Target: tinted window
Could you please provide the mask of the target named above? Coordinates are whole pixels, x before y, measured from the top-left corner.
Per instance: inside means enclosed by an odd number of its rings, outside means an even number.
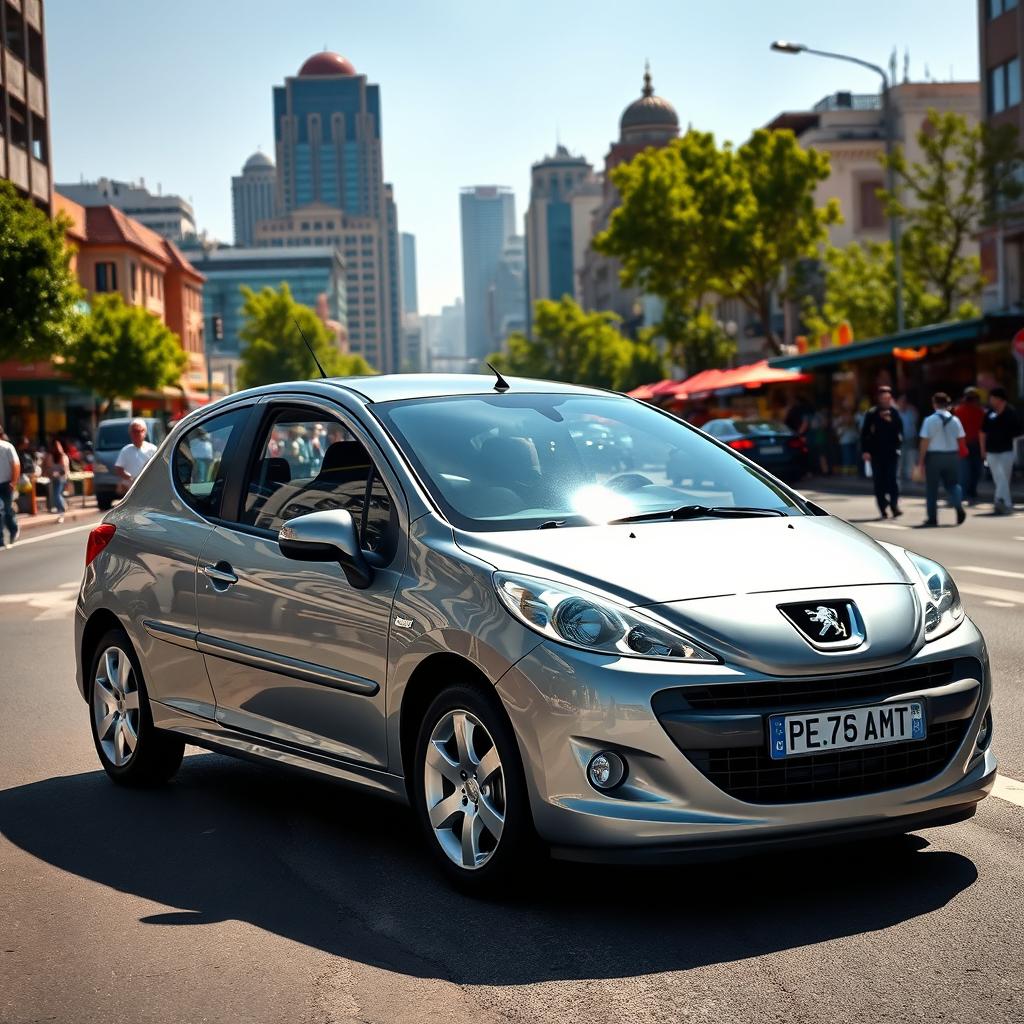
[[[394,555],[397,539],[397,518],[390,495],[365,448],[339,421],[324,416],[314,420],[308,414],[291,410],[282,410],[275,415],[261,442],[259,454],[251,469],[245,487],[243,523],[277,532],[285,521],[307,513],[331,509],[345,509],[351,513],[358,529],[362,546],[389,559]]]
[[[172,462],[172,471],[180,495],[187,504],[204,516],[219,517],[228,465],[229,446],[241,430],[249,411],[242,407],[204,421],[183,434],[175,446]]]
[[[456,397],[374,404],[373,409],[410,457],[433,496],[454,524],[468,530],[530,529],[550,520],[569,527],[605,522],[618,517],[695,503],[718,506],[751,506],[799,512],[796,501],[763,474],[676,419],[629,399],[606,396],[512,394]]]

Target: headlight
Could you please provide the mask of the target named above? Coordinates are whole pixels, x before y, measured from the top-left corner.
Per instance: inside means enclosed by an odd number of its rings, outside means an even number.
[[[964,619],[964,611],[958,590],[951,576],[943,566],[933,560],[908,551],[907,553],[920,575],[927,596],[923,599],[924,603],[925,635],[927,640],[933,640],[945,635],[957,627]]]
[[[632,610],[567,586],[541,579],[498,572],[493,578],[500,599],[513,616],[535,631],[553,640],[591,651],[616,655],[679,661],[716,662],[716,658],[686,637]]]

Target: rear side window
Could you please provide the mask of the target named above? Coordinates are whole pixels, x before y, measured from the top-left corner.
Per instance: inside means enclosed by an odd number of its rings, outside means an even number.
[[[397,516],[391,496],[365,447],[338,421],[328,416],[315,420],[306,413],[295,410],[282,410],[276,413],[270,426],[261,439],[261,445],[244,487],[243,523],[276,532],[290,519],[315,511],[342,509],[350,512],[358,529],[362,548],[376,552],[389,562],[397,549],[398,529]]]
[[[249,412],[248,408],[242,407],[204,421],[182,435],[175,447],[172,462],[172,470],[179,494],[190,507],[206,517],[219,517],[226,479],[229,445],[238,438]]]

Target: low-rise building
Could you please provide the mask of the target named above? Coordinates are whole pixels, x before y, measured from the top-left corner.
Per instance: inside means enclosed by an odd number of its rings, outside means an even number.
[[[103,177],[93,182],[56,184],[56,190],[68,199],[86,207],[112,206],[165,238],[178,244],[197,235],[192,205],[180,196],[162,193],[159,187],[156,194],[150,192],[142,179],[138,183],[126,182]]]

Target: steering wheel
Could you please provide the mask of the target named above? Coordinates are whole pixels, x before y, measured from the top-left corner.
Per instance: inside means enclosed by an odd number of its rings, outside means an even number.
[[[605,482],[604,487],[619,493],[628,493],[646,486],[653,486],[653,481],[640,473],[630,472],[619,474]]]

